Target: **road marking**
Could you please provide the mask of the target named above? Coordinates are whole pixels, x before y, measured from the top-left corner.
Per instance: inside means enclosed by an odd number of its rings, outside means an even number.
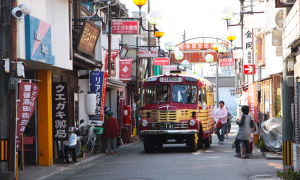
[[[211,153],[215,151],[207,150],[203,151],[209,153]]]
[[[224,151],[222,152],[229,153],[234,153],[234,151]]]
[[[218,159],[222,157],[204,157],[206,158],[213,159]]]
[[[193,155],[199,155],[203,153],[200,152],[196,152],[198,153],[193,153]]]

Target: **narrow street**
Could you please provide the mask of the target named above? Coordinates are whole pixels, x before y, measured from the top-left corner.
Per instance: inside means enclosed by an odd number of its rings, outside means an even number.
[[[70,179],[74,180],[81,179],[87,179],[91,180],[95,179],[108,180],[134,180],[132,179],[163,180],[190,179],[213,180],[245,180],[250,178],[251,176],[267,174],[276,177],[276,168],[282,168],[282,161],[278,160],[266,160],[264,157],[260,156],[251,157],[251,159],[242,159],[234,157],[234,151],[231,147],[232,142],[234,139],[237,126],[234,126],[234,129],[230,136],[223,145],[216,144],[217,140],[217,136],[213,134],[213,143],[210,149],[205,149],[199,150],[195,153],[191,153],[187,147],[183,145],[174,144],[172,145],[164,145],[163,151],[150,154],[145,154],[143,148],[143,142],[138,142],[125,147],[119,148],[117,155],[106,156],[90,162],[85,163],[72,169],[64,171],[47,178],[55,180],[58,179]]]

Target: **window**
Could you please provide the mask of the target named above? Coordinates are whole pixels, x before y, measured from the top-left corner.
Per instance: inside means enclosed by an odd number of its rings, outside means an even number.
[[[161,103],[165,103],[170,101],[170,86],[168,85],[154,85],[152,86],[147,86],[146,89],[145,94],[146,92],[146,103],[149,104],[153,104],[157,103],[157,104]]]
[[[202,102],[208,103],[207,102],[207,100],[206,93],[207,95],[206,91],[206,87],[203,87],[202,90],[203,98]]]
[[[193,85],[173,85],[172,98],[173,102],[182,103],[193,104],[197,102],[197,86]]]
[[[203,102],[202,95],[203,97],[202,92],[202,88],[199,88],[199,102],[202,106],[202,100]]]

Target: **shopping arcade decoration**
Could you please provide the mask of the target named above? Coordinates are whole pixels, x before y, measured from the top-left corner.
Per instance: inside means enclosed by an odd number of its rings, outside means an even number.
[[[184,55],[183,59],[179,61],[180,63],[184,60],[188,60],[191,63],[206,63],[206,62],[205,58],[207,54],[212,54],[214,57],[214,61],[212,62],[217,62],[217,56],[218,58],[222,57],[226,57],[230,55],[230,53],[223,53],[223,55],[214,51],[215,50],[198,50],[196,51],[182,51],[183,55]],[[172,54],[172,60],[175,64],[177,61],[175,58],[174,54]],[[218,53],[218,57],[217,55]]]
[[[213,49],[213,47],[215,43],[185,43],[183,44],[179,44],[179,50],[204,50]],[[218,43],[221,44],[225,44],[223,43]],[[227,47],[228,49],[228,45],[227,43]]]
[[[133,59],[131,58],[127,58],[129,59],[120,59],[120,75],[119,73],[120,80],[125,81],[131,81],[131,75],[132,63]]]
[[[116,57],[118,56],[120,51],[111,51],[111,63],[115,62]],[[105,63],[105,67],[104,71],[107,71],[108,69],[108,51],[106,52]]]
[[[96,115],[92,116],[89,116],[89,120],[100,122],[100,126],[103,122],[104,120],[104,111],[106,94],[107,82],[107,72],[95,71],[91,71],[90,76],[90,90],[91,92],[95,92],[98,96],[98,100],[97,105],[98,106],[97,110]]]
[[[54,141],[61,141],[68,140],[68,127],[69,121],[68,110],[69,112],[68,105],[68,86],[67,82],[53,82],[52,85],[52,107],[53,127],[53,137]]]
[[[20,142],[20,137],[24,132],[29,121],[32,116],[33,112],[34,112],[36,100],[39,92],[39,88],[36,84],[29,82],[24,82],[22,81],[19,85],[19,100],[17,108],[17,147],[16,147],[18,152],[19,151],[21,147],[20,146],[21,140]]]

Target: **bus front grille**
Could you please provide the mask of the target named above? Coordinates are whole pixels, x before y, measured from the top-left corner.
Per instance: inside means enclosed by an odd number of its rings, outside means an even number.
[[[165,111],[159,111],[159,120],[162,121],[176,121],[177,119],[177,115],[176,111],[167,111],[169,112]]]

